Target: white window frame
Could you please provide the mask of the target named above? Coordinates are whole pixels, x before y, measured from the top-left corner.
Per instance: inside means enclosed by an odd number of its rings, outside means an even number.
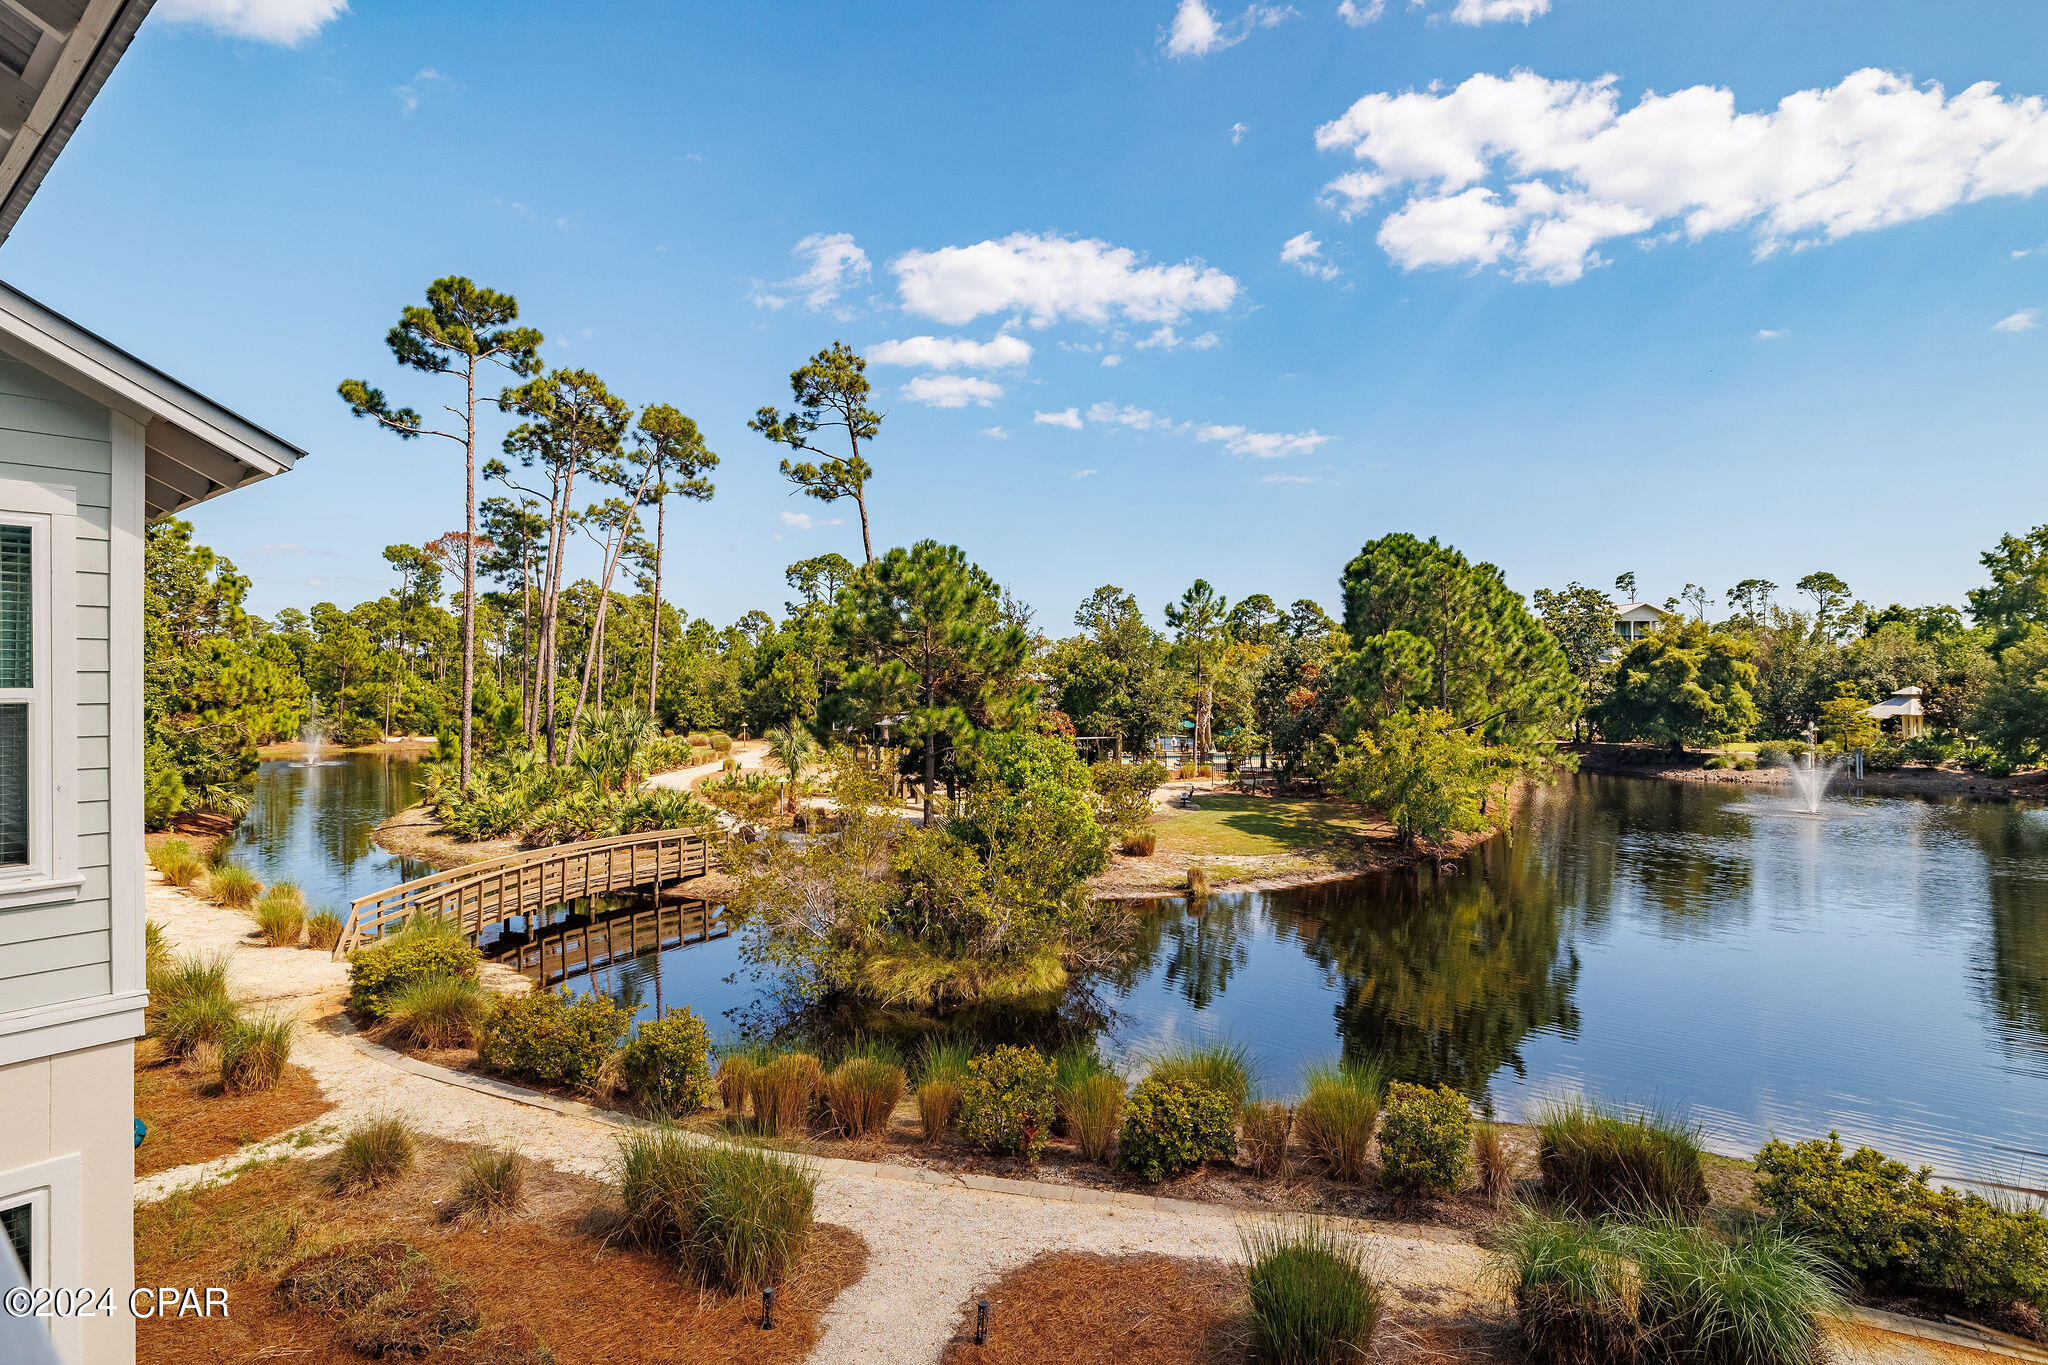
[[[29,796],[29,862],[0,869],[0,911],[75,899],[84,880],[77,871],[77,819],[76,526],[76,489],[72,486],[0,479],[0,524],[27,526],[31,532],[33,674],[29,689],[0,689],[0,702],[28,704]]]
[[[31,1207],[31,1258],[26,1270],[31,1288],[82,1287],[83,1206],[82,1201],[82,1159],[75,1152],[0,1174],[0,1208],[27,1204]],[[59,1353],[66,1362],[79,1360],[82,1335],[79,1318],[47,1320]],[[10,1254],[0,1245],[0,1255]]]

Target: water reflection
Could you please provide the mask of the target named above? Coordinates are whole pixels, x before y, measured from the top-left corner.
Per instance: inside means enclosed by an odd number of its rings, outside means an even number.
[[[312,765],[301,762],[266,761],[260,764],[254,783],[252,808],[235,835],[234,857],[266,883],[285,879],[298,883],[310,907],[345,913],[350,899],[432,872],[430,866],[377,849],[373,841],[376,825],[414,802],[419,784],[417,761],[389,754],[346,754]]]

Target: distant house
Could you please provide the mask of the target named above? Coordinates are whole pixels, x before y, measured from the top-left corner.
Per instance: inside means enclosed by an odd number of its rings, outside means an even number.
[[[1635,643],[1667,620],[1677,619],[1675,614],[1646,602],[1633,602],[1618,608],[1615,614],[1616,633],[1628,644]]]
[[[1909,686],[1896,691],[1884,700],[1867,708],[1865,713],[1879,721],[1880,731],[1889,736],[1903,740],[1921,736],[1925,729],[1925,714],[1922,702],[1923,690],[1917,686]]]

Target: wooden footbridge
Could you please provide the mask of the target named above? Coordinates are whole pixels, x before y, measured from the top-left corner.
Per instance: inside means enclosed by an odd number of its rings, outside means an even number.
[[[402,926],[415,915],[454,921],[464,933],[481,939],[487,930],[518,920],[530,933],[545,911],[587,898],[638,891],[660,896],[663,888],[708,874],[714,864],[706,836],[692,831],[668,830],[608,838],[531,850],[453,869],[356,899],[333,954],[337,958]]]

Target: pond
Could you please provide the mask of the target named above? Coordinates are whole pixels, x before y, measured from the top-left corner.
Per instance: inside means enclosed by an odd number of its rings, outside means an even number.
[[[986,1031],[1045,1036],[1059,1028],[1097,1032],[1108,1050],[1133,1059],[1168,1041],[1224,1035],[1251,1048],[1269,1093],[1292,1095],[1304,1064],[1375,1051],[1410,1079],[1449,1081],[1506,1118],[1525,1117],[1542,1099],[1576,1093],[1689,1108],[1719,1151],[1746,1156],[1773,1133],[1795,1139],[1838,1131],[1959,1179],[2048,1187],[2048,811],[2024,805],[1836,796],[1821,820],[1794,816],[1787,801],[1740,788],[1584,775],[1532,793],[1510,833],[1467,855],[1449,874],[1405,873],[1287,891],[1212,896],[1192,914],[1181,900],[1145,906],[1138,950],[1121,972],[1080,985],[1056,1016],[982,1022]],[[263,876],[298,879],[313,904],[335,904],[428,870],[373,848],[370,828],[414,799],[415,766],[372,754],[325,767],[265,763],[239,854]],[[651,1013],[654,1002],[691,1005],[719,1032],[778,1018],[771,985],[750,972],[731,937],[600,970],[593,984]]]

